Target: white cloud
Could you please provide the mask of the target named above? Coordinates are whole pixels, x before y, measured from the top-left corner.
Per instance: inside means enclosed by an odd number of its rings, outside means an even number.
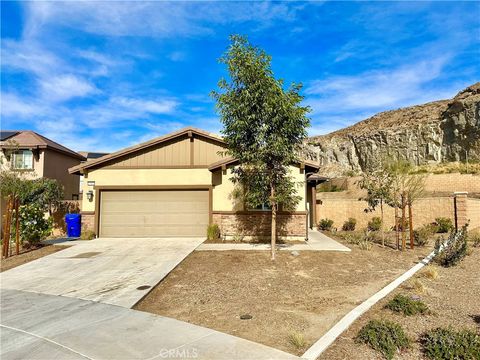
[[[71,74],[65,74],[67,75],[62,75],[50,77],[45,77],[40,80],[41,96],[42,97],[51,101],[65,101],[77,97],[83,97],[98,92],[98,89],[88,81]]]
[[[6,117],[10,116],[15,117],[29,117],[37,114],[43,110],[40,106],[32,102],[27,102],[15,94],[1,92],[1,101],[0,108],[2,117]]]
[[[438,88],[434,92],[425,87],[440,76],[449,59],[448,54],[437,58],[408,64],[392,69],[377,70],[348,76],[329,76],[324,79],[312,81],[305,91],[308,97],[306,102],[312,107],[315,113],[321,113],[334,111],[387,109],[416,104],[439,99],[451,94],[443,88]]]
[[[141,112],[157,114],[163,114],[172,113],[176,108],[179,104],[176,100],[170,99],[159,99],[153,100],[133,98],[119,97],[115,97],[111,99],[112,103],[127,109],[137,112]]]
[[[295,19],[299,10],[303,9],[307,5],[302,3],[270,2],[130,2],[57,2],[31,2],[25,3],[28,22],[27,30],[28,34],[33,34],[46,25],[53,23],[76,28],[92,33],[114,36],[130,36],[169,37],[181,35],[186,36],[195,36],[214,33],[216,24],[221,24],[245,22],[253,22],[259,28],[264,28],[270,26],[276,21],[289,22]],[[318,3],[308,5],[316,6]]]

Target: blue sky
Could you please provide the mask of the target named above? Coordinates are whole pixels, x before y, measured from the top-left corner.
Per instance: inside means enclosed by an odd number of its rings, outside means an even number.
[[[277,77],[304,84],[305,103],[312,107],[310,135],[324,134],[354,123],[378,112],[454,96],[460,90],[480,79],[480,2],[472,2],[145,2],[1,2],[1,129],[32,129],[75,150],[112,151],[191,125],[213,132],[219,132],[221,125],[215,112],[215,105],[209,95],[226,71],[217,60],[227,47],[229,33],[247,34],[251,42],[263,48],[273,57],[272,64]]]

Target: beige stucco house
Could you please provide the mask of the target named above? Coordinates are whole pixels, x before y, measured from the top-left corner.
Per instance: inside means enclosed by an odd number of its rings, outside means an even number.
[[[79,164],[86,159],[83,156],[33,131],[2,131],[0,143],[0,163],[2,167],[7,167],[25,173],[26,177],[33,179],[45,177],[57,180],[64,187],[64,192],[65,200],[74,200],[79,198],[79,176],[70,174],[67,170],[71,167]]]
[[[230,180],[232,168],[237,165],[237,160],[223,157],[221,153],[225,148],[225,142],[219,137],[195,128],[187,128],[73,167],[69,170],[71,174],[83,175],[82,227],[93,229],[99,237],[146,237],[205,236],[207,225],[217,222],[223,236],[227,238],[237,236],[260,237],[269,235],[270,213],[267,209],[246,209],[240,201],[231,196],[234,186]],[[308,161],[291,165],[290,171],[297,184],[297,191],[302,199],[294,211],[279,213],[279,237],[294,239],[306,239],[309,213],[315,192],[315,182],[307,178],[318,170],[318,166]]]

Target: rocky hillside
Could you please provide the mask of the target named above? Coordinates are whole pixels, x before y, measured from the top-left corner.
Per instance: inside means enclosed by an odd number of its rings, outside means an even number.
[[[451,100],[443,100],[381,113],[347,128],[326,135],[309,138],[307,149],[308,156],[321,164],[326,175],[335,176],[352,170],[357,172],[377,163],[385,155],[393,157],[407,159],[416,165],[454,161],[464,161],[468,151],[468,158],[480,160],[480,81],[462,91]]]

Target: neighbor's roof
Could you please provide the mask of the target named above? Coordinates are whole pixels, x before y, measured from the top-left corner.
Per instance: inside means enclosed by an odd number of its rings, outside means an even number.
[[[0,131],[0,141],[4,141],[8,139],[17,134],[18,134],[18,131]]]
[[[140,144],[135,145],[101,157],[97,159],[85,162],[69,169],[69,173],[76,173],[82,170],[96,166],[97,166],[103,163],[138,151],[170,140],[185,135],[191,136],[195,135],[213,140],[224,144],[223,140],[220,136],[206,132],[206,131],[192,127],[187,127],[177,131],[151,140]]]
[[[36,148],[43,149],[47,148],[84,161],[86,159],[80,154],[35,132],[30,130],[25,130],[23,131],[2,131],[0,144],[0,148],[17,148],[15,147],[34,149]]]
[[[228,157],[213,163],[207,168],[211,171],[212,171],[219,168],[223,166],[228,166],[239,162],[238,161],[237,159],[232,157]],[[315,169],[319,169],[320,167],[318,164],[307,160],[299,159],[298,164],[307,166]]]
[[[101,157],[110,154],[108,153],[95,152],[83,151],[79,151],[78,153],[85,157],[87,160],[87,161],[100,158]]]

